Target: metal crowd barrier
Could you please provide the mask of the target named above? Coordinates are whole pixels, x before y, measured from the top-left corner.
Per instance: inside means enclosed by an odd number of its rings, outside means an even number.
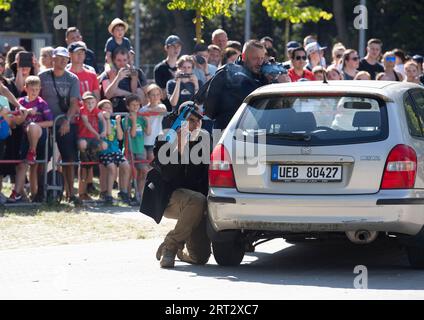
[[[44,203],[47,199],[47,192],[46,188],[48,184],[48,179],[47,175],[48,173],[48,169],[49,157],[48,159],[50,141],[51,137],[50,132],[50,128],[47,128],[46,133],[46,137],[44,153],[44,160],[36,160],[34,164],[40,164],[44,165],[43,172],[43,201]],[[33,206],[41,205],[41,203],[34,203],[32,202],[28,203],[24,202],[20,202],[18,203],[6,203],[3,205],[8,206],[24,206],[28,205]],[[26,162],[25,160],[0,160],[0,164],[14,164],[18,165],[18,164]],[[25,131],[23,134],[26,135]]]
[[[52,185],[45,185],[45,199],[47,199],[47,194],[48,190],[52,190],[54,200],[57,196],[57,191],[60,191],[62,188],[56,185],[56,174],[58,166],[70,166],[93,165],[98,165],[101,163],[99,161],[91,162],[65,162],[61,161],[56,163],[58,149],[53,147],[52,166]],[[129,125],[125,133],[123,134],[127,134],[128,148],[124,150],[126,154],[128,150],[129,157],[125,155],[130,165],[131,169],[132,182],[134,183],[135,189],[135,193],[137,200],[142,200],[139,197],[138,191],[137,180],[135,176],[135,164],[140,163],[144,163],[148,164],[151,162],[148,160],[134,160],[132,151],[133,147],[130,139],[128,139],[130,135],[130,130]],[[53,146],[56,144],[57,122],[65,117],[65,115],[60,115],[55,118],[53,126]],[[151,112],[138,112],[138,115],[145,116],[165,116],[167,113]],[[111,115],[115,117],[118,115],[124,116],[123,120],[127,121],[129,113],[127,112],[118,112]],[[133,184],[131,182],[130,186]]]
[[[53,127],[48,129],[47,131],[44,156],[44,160],[36,160],[36,164],[44,164],[43,173],[44,173],[43,180],[43,202],[47,201],[49,191],[52,191],[54,200],[57,196],[57,192],[62,190],[62,187],[57,185],[56,182],[57,177],[56,174],[58,167],[67,166],[95,165],[99,165],[100,161],[90,162],[71,162],[55,161],[58,157],[58,148],[56,148],[56,142],[57,124],[59,120],[65,118],[65,115],[59,115],[54,120]],[[135,176],[135,164],[140,163],[150,164],[150,160],[135,160],[132,153],[133,148],[131,139],[129,139],[130,133],[130,129],[128,125],[126,131],[127,137],[124,137],[124,141],[128,141],[128,151],[125,147],[125,156],[130,165],[131,169],[132,182],[134,183],[136,197],[138,201],[139,199],[137,180]],[[50,184],[48,180],[49,148],[50,144],[52,147],[52,180]],[[138,115],[145,116],[165,116],[170,113],[148,112],[138,112]],[[24,162],[26,160],[0,160],[0,164],[18,164]],[[124,121],[128,121],[129,112],[113,113],[113,117],[119,115],[124,116]],[[28,203],[19,203],[15,205],[24,205]],[[34,203],[29,203],[32,205],[37,205]],[[5,205],[14,205],[13,203]]]

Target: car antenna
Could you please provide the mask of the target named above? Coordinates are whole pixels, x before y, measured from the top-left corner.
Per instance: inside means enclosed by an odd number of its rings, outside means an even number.
[[[328,82],[325,68],[323,67],[321,58],[320,57],[319,67],[320,65],[323,70],[323,82],[324,84],[328,84]]]
[[[324,84],[328,84],[326,72],[324,68],[323,69],[323,82]]]

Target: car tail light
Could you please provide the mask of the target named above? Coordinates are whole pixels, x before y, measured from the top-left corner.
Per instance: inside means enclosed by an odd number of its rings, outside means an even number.
[[[406,145],[396,145],[391,151],[388,156],[386,163],[381,185],[381,189],[410,189],[414,187],[417,168],[417,158],[416,153],[413,148]]]
[[[230,157],[228,152],[222,144],[218,144],[214,149],[211,156],[211,161],[209,167],[209,183],[210,187],[235,188],[236,186]]]

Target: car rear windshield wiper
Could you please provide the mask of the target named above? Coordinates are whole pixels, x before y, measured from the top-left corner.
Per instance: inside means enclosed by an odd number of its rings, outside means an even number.
[[[266,137],[278,138],[286,140],[305,141],[310,141],[311,139],[311,135],[304,133],[295,133],[285,132],[281,132],[279,133],[268,133],[267,132]]]

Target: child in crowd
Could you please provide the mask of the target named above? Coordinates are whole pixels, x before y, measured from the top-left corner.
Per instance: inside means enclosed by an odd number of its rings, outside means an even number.
[[[10,130],[11,120],[9,116],[9,112],[10,112],[8,100],[4,96],[0,96],[0,160],[4,160],[5,151],[6,145],[6,140],[10,135],[11,131]],[[2,182],[3,176],[0,176],[0,204],[6,203],[7,197],[2,194],[1,191]]]
[[[92,92],[86,91],[82,98],[84,106],[80,108],[79,137],[78,145],[80,153],[80,160],[83,162],[90,162],[97,161],[97,156],[98,152],[107,148],[107,144],[100,139],[107,137],[105,132],[106,124],[102,111],[97,106],[97,101],[95,96]],[[80,200],[91,200],[87,193],[87,185],[86,181],[88,172],[87,171],[87,166],[80,166],[79,192]],[[99,130],[99,121],[102,125],[102,131]]]
[[[164,115],[152,116],[150,123],[151,125],[151,134],[146,134],[145,136],[144,143],[148,161],[153,160],[153,149],[157,136],[161,133],[162,129],[162,122],[163,118],[167,111],[166,106],[161,103],[162,90],[159,86],[155,84],[150,84],[147,88],[146,92],[148,97],[149,103],[141,109],[141,112],[149,112],[160,113]]]
[[[144,117],[138,114],[140,109],[141,101],[140,97],[136,95],[131,95],[126,98],[126,103],[129,114],[123,121],[123,130],[129,134],[125,134],[125,150],[130,156],[133,161],[139,161],[146,160],[147,157],[144,145],[144,135],[151,135],[151,129],[149,117]],[[136,177],[139,200],[142,198],[142,192],[143,194],[145,180],[148,169],[147,163],[137,163],[132,166],[136,168]],[[119,120],[117,122],[118,128],[120,125]]]
[[[123,134],[122,127],[115,124],[121,122],[121,117],[117,114],[116,120],[110,119],[113,112],[112,103],[108,100],[103,100],[98,103],[98,108],[102,110],[106,125],[106,137],[102,139],[107,145],[106,149],[100,152],[99,158],[101,165],[101,178],[105,180],[101,185],[103,185],[102,192],[104,195],[105,204],[113,204],[113,200],[112,193],[113,185],[117,175],[117,171],[119,168],[119,187],[120,191],[118,195],[123,202],[130,203],[130,199],[128,191],[130,170],[129,164],[119,148],[119,144],[118,140],[123,140]]]
[[[366,71],[359,71],[354,78],[354,80],[371,80],[371,74]]]
[[[109,33],[112,35],[107,41],[105,45],[106,58],[106,65],[112,66],[112,54],[115,49],[119,47],[125,47],[128,51],[132,50],[131,42],[125,35],[128,29],[128,24],[120,19],[116,17],[110,24],[108,28]]]
[[[24,116],[23,129],[25,133],[22,142],[20,150],[20,159],[25,160],[17,166],[17,172],[15,184],[15,188],[9,198],[9,202],[16,202],[22,200],[22,197],[28,165],[30,165],[30,176],[29,176],[31,195],[33,199],[37,193],[38,185],[38,167],[36,160],[44,159],[45,155],[45,149],[47,141],[47,129],[53,126],[53,115],[47,103],[39,96],[41,88],[41,82],[39,76],[28,76],[25,81],[25,90],[28,95],[17,100],[27,111]]]
[[[10,111],[9,103],[6,97],[0,95],[0,160],[3,160],[4,158],[5,149],[6,145],[6,139],[10,136],[11,132],[11,126],[12,126],[14,122],[11,114]]]

